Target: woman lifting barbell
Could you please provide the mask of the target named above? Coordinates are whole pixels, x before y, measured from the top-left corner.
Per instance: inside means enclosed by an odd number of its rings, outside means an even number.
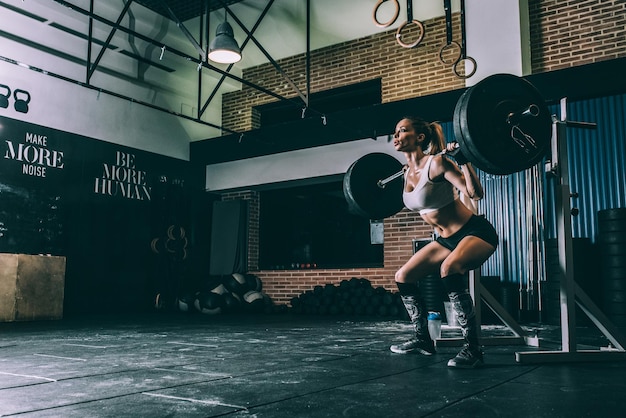
[[[498,236],[490,222],[476,214],[460,201],[459,192],[475,201],[483,198],[483,189],[473,168],[459,153],[455,157],[457,164],[453,163],[444,153],[454,150],[456,144],[452,143],[446,145],[441,125],[435,122],[429,123],[419,118],[407,117],[398,122],[393,137],[393,145],[396,150],[405,154],[407,163],[404,175],[403,202],[408,209],[418,211],[424,221],[433,227],[439,237],[418,251],[395,273],[395,280],[416,335],[407,341],[390,347],[392,352],[404,354],[415,351],[425,355],[435,354],[435,346],[428,332],[426,315],[417,282],[421,279],[433,274],[439,273],[446,287],[451,304],[456,312],[465,342],[463,349],[447,363],[449,367],[472,368],[482,365],[483,355],[479,342],[479,326],[476,322],[474,304],[467,286],[466,273],[481,266],[494,252],[498,244]]]

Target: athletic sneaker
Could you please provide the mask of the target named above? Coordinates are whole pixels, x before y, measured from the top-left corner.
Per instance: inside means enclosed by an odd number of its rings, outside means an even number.
[[[391,346],[390,349],[392,352],[400,354],[406,354],[411,352],[416,351],[424,355],[429,356],[436,353],[434,342],[431,340],[426,340],[415,338],[413,338],[401,344]]]
[[[454,358],[450,359],[447,363],[448,367],[459,368],[475,368],[480,367],[483,363],[483,353],[479,350],[475,349],[471,349],[466,345]]]

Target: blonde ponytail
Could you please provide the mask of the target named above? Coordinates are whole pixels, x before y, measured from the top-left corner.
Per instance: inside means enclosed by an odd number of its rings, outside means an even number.
[[[430,135],[430,139],[429,154],[435,154],[439,153],[444,150],[446,145],[445,142],[445,138],[442,126],[437,122],[431,122],[429,125]]]

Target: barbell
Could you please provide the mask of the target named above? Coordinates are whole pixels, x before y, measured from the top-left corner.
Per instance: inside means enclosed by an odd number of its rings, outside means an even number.
[[[458,149],[447,153],[459,162],[468,161],[484,172],[496,175],[508,175],[530,168],[542,160],[550,148],[552,133],[552,118],[546,103],[537,89],[525,79],[509,74],[497,74],[487,77],[465,91],[456,103],[453,115],[454,140],[459,144]],[[343,180],[343,190],[349,209],[352,213],[372,219],[381,219],[394,215],[404,207],[402,199],[404,165],[393,156],[383,153],[370,153],[356,160],[348,169]]]

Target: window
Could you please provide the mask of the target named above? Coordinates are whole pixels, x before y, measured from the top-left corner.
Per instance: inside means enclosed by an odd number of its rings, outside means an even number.
[[[371,244],[369,220],[349,212],[341,180],[324,183],[291,187],[264,191],[260,192],[260,223],[259,268],[264,269],[327,268],[381,267],[383,263],[383,244]]]
[[[382,103],[382,88],[380,79],[372,80],[311,94],[309,98],[309,107],[315,111],[305,112],[304,118],[319,117],[319,113],[325,114]],[[300,120],[303,116],[301,111],[305,104],[298,105],[299,100],[295,99],[292,102],[282,101],[256,106],[255,109],[258,113],[260,118],[260,126],[265,127],[282,123]]]

